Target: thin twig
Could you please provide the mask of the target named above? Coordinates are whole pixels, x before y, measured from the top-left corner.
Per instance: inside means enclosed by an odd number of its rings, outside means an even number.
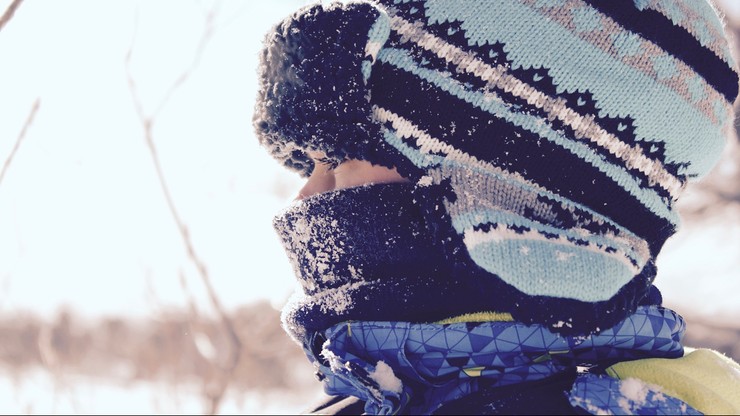
[[[23,0],[13,0],[11,4],[8,6],[0,19],[0,32],[4,27],[13,17],[18,8]]]
[[[151,114],[150,119],[155,119],[165,106],[166,106],[173,95],[189,78],[192,73],[199,65],[207,46],[211,40],[213,34],[214,24],[214,12],[212,11],[205,16],[206,23],[203,35],[200,40],[190,66],[184,71],[180,75],[173,83],[165,94],[158,107]]]
[[[8,169],[13,159],[19,148],[21,143],[25,137],[28,130],[31,125],[40,106],[40,98],[37,98],[34,102],[31,109],[29,114],[21,130],[11,151],[6,159],[5,163],[0,171],[0,184],[2,184],[3,180]]]
[[[171,193],[164,174],[154,139],[153,126],[157,116],[167,104],[176,91],[186,82],[198,66],[206,48],[212,37],[214,26],[214,12],[209,12],[206,16],[205,29],[190,66],[181,73],[170,86],[157,107],[151,114],[147,114],[138,93],[130,65],[134,44],[134,38],[125,58],[125,64],[128,84],[144,134],[144,138],[150,153],[164,198],[178,229],[189,259],[194,264],[205,287],[210,301],[218,316],[223,328],[228,335],[231,347],[228,361],[224,369],[224,377],[221,384],[216,392],[209,394],[210,402],[209,413],[213,414],[217,413],[222,399],[241,358],[242,342],[230,317],[226,312],[213,286],[205,263],[197,252],[192,241],[187,225],[180,215]]]

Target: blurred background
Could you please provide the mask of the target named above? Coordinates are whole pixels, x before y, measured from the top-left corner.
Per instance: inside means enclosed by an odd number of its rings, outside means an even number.
[[[309,0],[240,1],[0,0],[0,211],[0,413],[295,413],[319,397],[320,387],[301,352],[280,329],[279,310],[295,288],[292,272],[271,226],[271,217],[295,197],[302,181],[273,162],[253,137],[251,115],[256,89],[257,56],[264,33],[279,20]],[[680,203],[683,229],[668,242],[658,261],[658,280],[667,306],[677,309],[689,322],[686,345],[712,347],[740,360],[740,146],[733,136],[721,163],[703,182],[692,185]],[[740,1],[717,2],[733,31],[740,33]]]

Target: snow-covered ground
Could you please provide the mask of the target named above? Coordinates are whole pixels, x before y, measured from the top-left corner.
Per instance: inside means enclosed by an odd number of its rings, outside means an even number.
[[[0,373],[0,413],[7,414],[194,414],[203,413],[206,407],[197,385],[175,385],[159,382],[145,382],[123,383],[108,379],[66,376],[62,379],[56,378],[46,371],[38,370],[21,375],[16,380],[9,374]],[[220,414],[295,414],[307,408],[321,396],[321,392],[318,388],[314,390],[296,391],[275,390],[263,392],[259,391],[244,393],[229,392],[225,398],[220,409]]]

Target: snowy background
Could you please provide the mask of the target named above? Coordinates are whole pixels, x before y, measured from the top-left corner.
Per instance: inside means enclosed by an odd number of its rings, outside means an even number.
[[[256,88],[256,64],[262,38],[271,25],[308,1],[163,1],[25,0],[0,33],[0,413],[202,413],[274,413],[299,411],[319,395],[319,387],[298,349],[279,328],[278,311],[294,288],[292,273],[270,224],[272,216],[296,195],[302,181],[271,160],[252,135],[251,114]],[[740,147],[734,137],[723,161],[705,182],[691,188],[681,204],[685,227],[669,241],[659,259],[659,283],[667,305],[676,308],[690,321],[688,343],[717,348],[740,359]],[[740,1],[722,1],[732,27],[740,27]],[[15,1],[0,0],[0,14]]]

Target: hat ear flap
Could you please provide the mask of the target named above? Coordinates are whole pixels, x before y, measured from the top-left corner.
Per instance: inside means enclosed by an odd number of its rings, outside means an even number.
[[[273,155],[291,167],[308,174],[313,163],[306,155],[306,151],[322,151],[330,159],[340,160],[352,156],[378,129],[371,118],[368,81],[375,58],[389,36],[390,24],[387,14],[370,3],[354,2],[345,4],[337,3],[326,6],[319,4],[301,10],[279,23],[267,36],[260,64],[260,89],[257,100],[254,122],[260,142],[269,148]]]

